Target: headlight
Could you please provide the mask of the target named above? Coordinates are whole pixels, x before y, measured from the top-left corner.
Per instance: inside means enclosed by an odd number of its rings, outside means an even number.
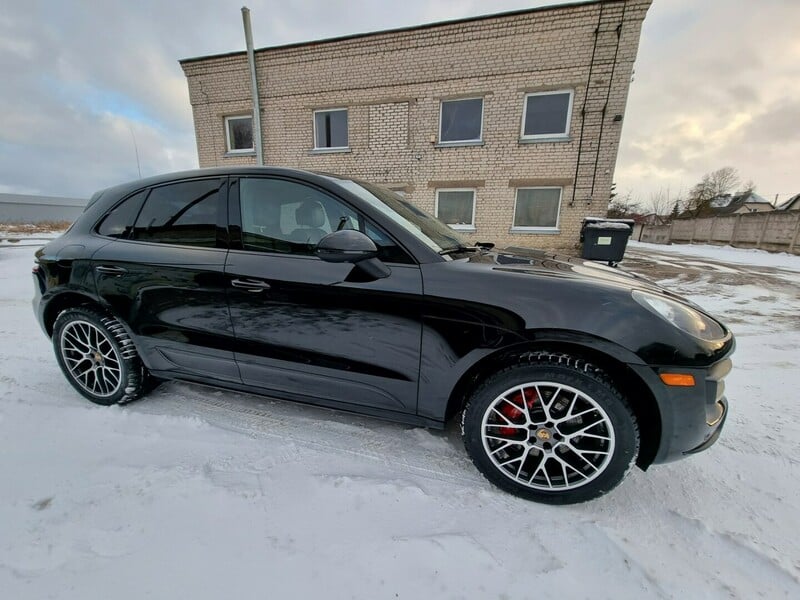
[[[713,342],[725,338],[727,334],[721,325],[711,318],[680,302],[658,295],[634,289],[632,293],[633,298],[647,309],[657,314],[681,330],[701,340]]]

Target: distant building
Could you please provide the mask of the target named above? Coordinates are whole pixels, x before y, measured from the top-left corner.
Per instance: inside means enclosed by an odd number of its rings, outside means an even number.
[[[30,223],[53,222],[72,222],[80,215],[87,203],[87,199],[2,193],[0,193],[0,223]]]
[[[734,195],[726,194],[713,199],[709,205],[709,216],[719,216],[760,212],[766,212],[774,210],[774,206],[767,200],[753,192],[746,192]]]
[[[262,49],[255,52],[260,104],[265,163],[335,173],[383,184],[478,240],[505,244],[568,248],[577,244],[582,219],[607,209],[634,61],[637,53],[642,23],[652,0],[595,0]],[[245,51],[182,60],[193,111],[200,167],[255,164],[250,79]]]

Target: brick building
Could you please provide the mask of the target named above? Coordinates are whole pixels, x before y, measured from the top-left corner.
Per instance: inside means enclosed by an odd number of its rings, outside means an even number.
[[[262,140],[266,164],[337,173],[383,184],[478,240],[508,245],[566,248],[576,245],[582,217],[606,213],[629,87],[643,21],[652,0],[596,0],[256,50],[255,56],[261,112]],[[250,78],[245,51],[181,60],[192,103],[200,167],[255,164]]]

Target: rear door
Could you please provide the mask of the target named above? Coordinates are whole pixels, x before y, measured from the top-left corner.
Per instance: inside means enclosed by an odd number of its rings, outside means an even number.
[[[226,267],[230,309],[237,345],[235,354],[243,382],[281,395],[325,405],[350,406],[369,412],[415,413],[420,360],[422,280],[418,264],[384,232],[338,197],[301,181],[273,177],[244,177],[231,181],[231,246]],[[354,265],[326,263],[312,254],[317,243],[325,234],[340,228],[361,229],[381,248],[381,257],[391,270],[391,276],[377,281],[354,277]]]
[[[189,378],[213,379],[240,382],[233,354],[233,333],[227,306],[224,271],[227,248],[226,196],[227,178],[214,177],[180,181],[143,190],[125,200],[100,223],[97,233],[115,240],[100,249],[91,259],[98,293],[131,328],[146,366],[153,371],[166,371]]]

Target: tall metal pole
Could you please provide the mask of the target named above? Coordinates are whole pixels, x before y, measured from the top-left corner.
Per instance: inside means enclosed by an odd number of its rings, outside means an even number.
[[[134,146],[137,165],[138,174],[140,179],[142,178],[140,163],[137,143],[135,135],[132,127],[129,122],[129,128],[133,141]]]
[[[253,106],[253,133],[255,145],[257,165],[264,165],[262,141],[262,134],[260,114],[261,114],[256,72],[250,16],[250,10],[245,6],[241,8],[242,14],[249,67],[251,78],[251,87]]]

